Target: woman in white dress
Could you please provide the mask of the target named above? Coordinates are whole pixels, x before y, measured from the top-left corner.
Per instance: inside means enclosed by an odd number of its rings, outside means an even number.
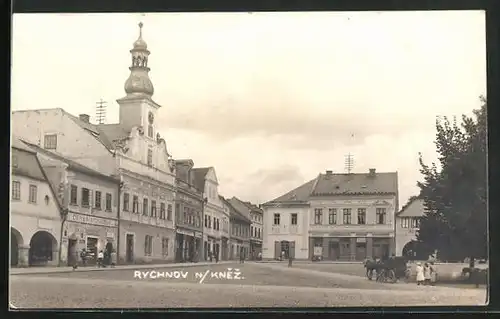
[[[421,285],[423,284],[425,279],[424,274],[424,269],[421,264],[422,263],[418,262],[416,268],[416,277],[417,285]]]

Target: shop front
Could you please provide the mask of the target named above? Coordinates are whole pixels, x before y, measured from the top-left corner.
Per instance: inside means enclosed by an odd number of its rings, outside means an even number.
[[[118,225],[118,221],[115,219],[87,215],[70,212],[64,225],[61,259],[71,266],[76,262],[82,264],[81,254],[84,249],[86,253],[86,264],[93,265],[96,263],[98,254],[101,250],[106,256],[110,256],[112,251],[117,249]]]
[[[187,229],[181,227],[177,227],[176,232],[176,255],[175,260],[178,262],[194,262],[198,261],[201,251],[201,240],[202,236],[201,232],[199,232]]]

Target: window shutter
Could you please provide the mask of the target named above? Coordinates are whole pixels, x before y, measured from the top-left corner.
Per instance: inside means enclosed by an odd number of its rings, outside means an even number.
[[[89,190],[89,203],[90,211],[92,212],[94,209],[94,199],[93,201],[94,194],[93,196],[94,192],[93,190]]]

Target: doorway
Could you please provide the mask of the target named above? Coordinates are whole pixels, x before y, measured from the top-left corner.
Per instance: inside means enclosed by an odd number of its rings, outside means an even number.
[[[77,240],[75,239],[69,239],[68,242],[68,247],[67,256],[68,256],[67,260],[68,266],[74,265],[77,261]]]
[[[290,246],[288,241],[281,241],[281,252],[284,252],[284,259],[288,259],[290,254]]]
[[[348,241],[342,241],[340,244],[340,259],[343,260],[350,260],[350,253],[351,255],[350,248],[350,242]]]
[[[134,258],[134,235],[132,234],[127,234],[126,237],[126,262],[128,263],[132,263]]]
[[[87,237],[86,251],[88,252],[88,256],[91,257],[87,259],[87,263],[90,264],[95,264],[97,260],[98,248],[98,238],[94,237]]]
[[[366,259],[367,254],[366,249],[366,243],[356,243],[356,259],[357,261],[361,261],[365,259]]]
[[[329,244],[329,259],[332,260],[337,260],[339,257],[340,253],[339,242],[337,241],[330,241]]]
[[[16,237],[11,231],[11,263],[10,261],[11,266],[17,266],[19,261],[19,245]]]

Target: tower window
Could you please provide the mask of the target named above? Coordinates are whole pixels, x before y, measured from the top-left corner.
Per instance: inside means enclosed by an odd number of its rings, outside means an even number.
[[[154,133],[153,131],[153,127],[152,125],[148,125],[148,137],[153,138]]]
[[[152,166],[153,158],[153,153],[152,149],[148,149],[147,158],[147,164],[148,166]]]

